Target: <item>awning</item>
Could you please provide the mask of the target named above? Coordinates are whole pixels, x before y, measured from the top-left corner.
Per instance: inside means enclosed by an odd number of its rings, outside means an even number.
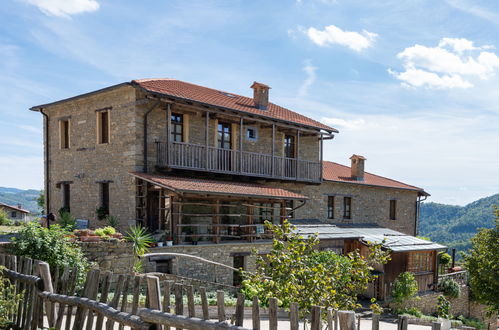
[[[309,198],[304,196],[284,189],[255,184],[239,182],[211,180],[205,179],[191,178],[172,176],[166,176],[144,173],[132,172],[131,175],[138,178],[177,193],[184,193],[205,194],[229,196],[236,196],[256,198],[267,198],[291,200],[305,200]]]

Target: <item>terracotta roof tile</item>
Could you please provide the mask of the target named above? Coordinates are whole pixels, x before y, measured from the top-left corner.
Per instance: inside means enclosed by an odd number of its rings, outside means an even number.
[[[323,129],[328,131],[337,132],[337,130],[312,119],[285,108],[269,102],[267,110],[263,110],[257,109],[254,105],[253,98],[243,96],[227,92],[209,88],[173,79],[164,79],[147,79],[133,80],[132,83],[138,85],[142,88],[150,92],[158,93],[174,97],[190,100],[221,107],[232,109],[232,110],[254,114],[264,117],[286,121],[304,125],[311,127]]]
[[[384,187],[405,189],[419,191],[423,195],[430,195],[424,191],[424,189],[387,178],[369,173],[365,172],[363,181],[358,181],[351,176],[351,168],[347,166],[332,162],[328,161],[323,161],[323,179],[326,181],[330,181],[350,183],[365,185],[381,186]]]
[[[175,191],[181,192],[206,193],[221,195],[236,195],[252,197],[262,197],[284,199],[296,199],[303,200],[308,198],[302,195],[298,194],[279,188],[269,187],[261,185],[248,183],[224,181],[169,176],[165,176],[134,172],[129,174],[134,176]]]
[[[25,209],[19,208],[20,207],[10,205],[0,202],[0,207],[4,207],[12,209],[19,211],[23,213],[29,213],[31,212]]]

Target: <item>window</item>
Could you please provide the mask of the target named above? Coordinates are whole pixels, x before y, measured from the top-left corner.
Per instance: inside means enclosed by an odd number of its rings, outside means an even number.
[[[218,125],[218,132],[217,130],[218,138],[217,137],[218,144],[218,148],[227,149],[231,149],[231,133],[232,135],[231,129],[231,125],[228,123],[219,122]]]
[[[257,141],[258,137],[258,133],[257,128],[253,127],[247,127],[246,130],[246,139],[250,141]]]
[[[335,200],[334,196],[328,196],[327,198],[328,202],[327,209],[327,218],[330,219],[334,219],[334,204]]]
[[[390,200],[390,205],[389,214],[390,220],[396,220],[396,209],[397,201],[395,200]]]
[[[433,268],[432,263],[432,256],[431,252],[412,252],[409,256],[408,271],[416,273],[419,272],[423,272],[432,271]]]
[[[60,139],[60,148],[62,149],[66,149],[70,148],[70,124],[69,119],[65,119],[67,120],[60,120],[59,123],[59,127],[60,135],[59,133]]]
[[[102,215],[108,215],[109,213],[109,182],[101,182],[100,185],[100,206],[102,210]]]
[[[11,214],[11,218],[17,218],[17,212],[16,211],[12,211]]]
[[[292,200],[286,200],[285,203],[286,210],[286,214],[287,214],[289,218],[294,218],[294,210],[293,212],[294,205],[294,201]]]
[[[171,141],[176,142],[184,142],[183,139],[184,132],[183,131],[183,125],[184,119],[182,114],[171,113]]]
[[[98,143],[101,144],[106,144],[110,142],[110,113],[109,109],[104,111],[98,111],[97,114],[97,133]]]
[[[245,268],[245,258],[242,254],[238,256],[233,256],[233,266],[234,268],[244,270]],[[235,271],[234,269],[233,274],[233,286],[237,286],[236,287],[241,285],[243,279],[240,271]]]
[[[343,218],[347,219],[351,219],[351,208],[352,198],[350,197],[344,197],[343,202],[344,211]]]
[[[295,137],[291,135],[285,135],[284,142],[284,156],[288,158],[295,158]]]
[[[63,183],[61,184],[62,190],[62,195],[63,193],[62,200],[62,207],[65,211],[70,212],[70,184],[68,183]]]

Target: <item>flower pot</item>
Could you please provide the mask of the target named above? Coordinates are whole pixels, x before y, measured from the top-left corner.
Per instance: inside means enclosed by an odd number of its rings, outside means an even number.
[[[166,241],[166,246],[173,246],[173,241]]]
[[[159,242],[157,243],[158,247],[163,247],[163,242]]]

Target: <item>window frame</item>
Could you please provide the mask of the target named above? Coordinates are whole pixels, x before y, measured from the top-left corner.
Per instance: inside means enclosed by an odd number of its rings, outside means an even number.
[[[17,218],[17,211],[11,211],[11,218]]]
[[[217,148],[221,149],[228,149],[226,150],[232,149],[232,136],[233,132],[232,131],[232,127],[231,123],[227,122],[223,122],[219,121],[217,125]],[[229,147],[227,148],[227,142]]]
[[[397,220],[397,200],[395,199],[391,199],[389,202],[389,219],[392,220]]]
[[[111,140],[111,113],[109,109],[102,110],[96,111],[96,126],[97,144],[105,145],[106,144],[110,144]],[[105,116],[105,121],[104,119]]]
[[[107,215],[111,214],[110,213],[110,182],[106,181],[107,182],[101,182],[99,183],[100,195],[100,207],[105,209]]]
[[[245,134],[246,140],[254,142],[258,141],[258,131],[257,127],[251,126],[247,126],[245,130]],[[250,135],[250,131],[253,131],[254,135],[252,138]]]
[[[180,142],[180,143],[184,142],[184,115],[180,113],[171,113],[170,124],[171,131],[170,132],[170,138],[172,142]],[[177,131],[180,130],[179,132]]]
[[[343,199],[343,218],[346,219],[351,219],[352,217],[352,197],[346,196]]]
[[[71,200],[71,192],[70,183],[61,183],[62,195],[62,208],[63,208],[68,212],[70,212],[71,206],[70,208]]]
[[[59,119],[59,143],[60,149],[70,149],[71,141],[70,143],[71,128],[70,121],[69,117],[64,119]]]
[[[335,203],[335,196],[327,196],[327,219],[334,219]]]
[[[284,143],[283,141],[284,148],[284,156],[285,158],[294,159],[296,158],[296,138],[294,135],[290,135],[286,134],[285,136],[284,134]]]

